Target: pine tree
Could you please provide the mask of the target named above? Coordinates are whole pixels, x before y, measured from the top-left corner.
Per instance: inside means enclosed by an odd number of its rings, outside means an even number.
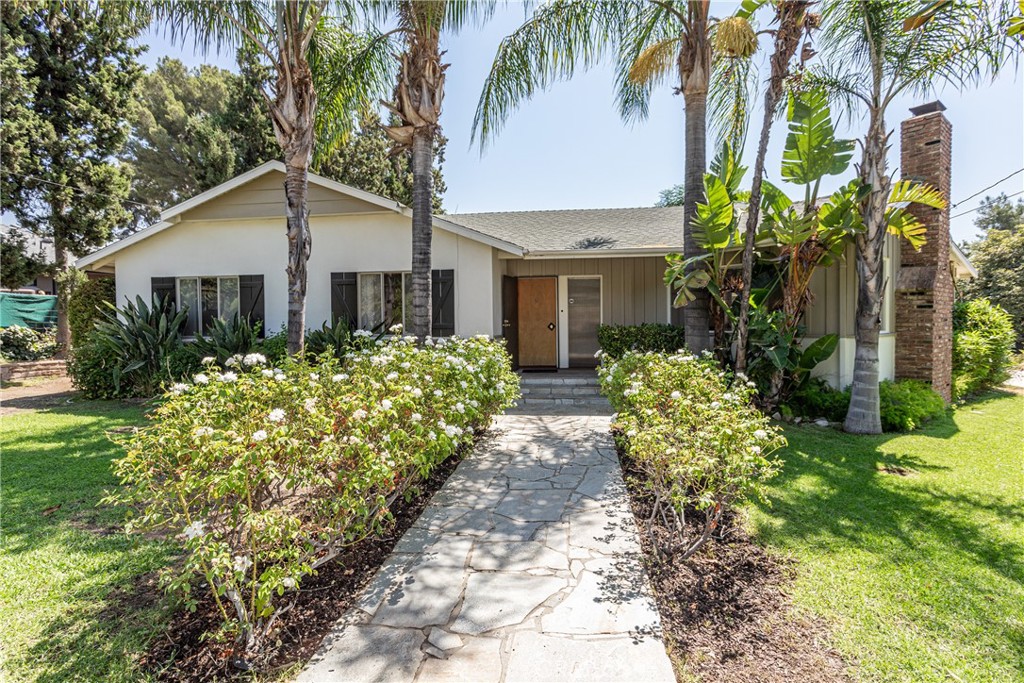
[[[127,140],[134,88],[142,71],[135,58],[142,51],[129,42],[143,29],[139,22],[126,20],[122,14],[84,3],[52,4],[1,4],[4,37],[3,60],[5,73],[10,62],[25,98],[5,106],[3,126],[4,149],[25,149],[27,162],[13,168],[4,163],[2,208],[12,213],[22,227],[54,239],[58,283],[68,281],[71,257],[105,243],[114,228],[126,224],[131,218],[124,205],[130,186],[129,170],[113,161]],[[59,287],[57,341],[67,347],[70,338],[67,317],[67,287]]]

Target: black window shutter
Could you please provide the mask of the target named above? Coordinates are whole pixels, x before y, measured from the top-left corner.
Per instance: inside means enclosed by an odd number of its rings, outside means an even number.
[[[445,337],[455,334],[454,270],[432,270],[431,277],[432,324],[431,335],[439,337]]]
[[[358,309],[357,286],[357,273],[353,272],[331,273],[331,307],[333,322],[340,319],[346,322],[351,330],[357,329],[357,313]]]
[[[172,308],[177,309],[176,294],[176,279],[173,277],[153,277],[151,280],[152,297],[159,297],[160,301]]]
[[[261,335],[265,336],[267,332],[265,328],[264,299],[264,275],[239,275],[239,308],[241,318],[248,318],[251,324],[261,323]]]

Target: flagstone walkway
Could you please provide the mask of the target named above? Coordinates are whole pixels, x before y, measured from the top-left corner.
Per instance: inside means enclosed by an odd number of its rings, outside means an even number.
[[[499,415],[490,434],[455,471],[414,526],[410,528],[353,609],[343,616],[298,680],[305,681],[675,681],[661,638],[659,618],[640,559],[640,550],[606,416]]]

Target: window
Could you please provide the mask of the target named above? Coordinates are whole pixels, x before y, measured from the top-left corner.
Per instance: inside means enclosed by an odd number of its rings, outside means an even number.
[[[177,291],[176,302],[179,307],[188,307],[188,315],[183,333],[187,337],[194,336],[201,331],[207,332],[215,319],[230,319],[240,313],[240,295],[239,276],[231,277],[199,277],[177,278]]]
[[[407,327],[408,323],[406,317],[407,303],[411,295],[411,273],[358,273],[358,327],[365,330],[376,331],[384,330],[399,322]]]

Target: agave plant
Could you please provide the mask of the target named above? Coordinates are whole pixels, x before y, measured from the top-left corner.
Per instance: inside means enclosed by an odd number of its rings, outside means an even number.
[[[135,392],[148,396],[156,393],[162,378],[166,359],[181,342],[181,333],[187,317],[187,307],[175,312],[167,301],[154,296],[150,306],[139,295],[134,302],[128,300],[125,306],[119,309],[106,301],[103,317],[95,326],[94,340],[110,354],[113,364],[112,373],[115,386],[119,391],[122,380],[130,381]]]
[[[330,323],[325,322],[319,330],[309,330],[306,335],[306,353],[308,357],[316,357],[329,352],[336,358],[343,358],[348,351],[352,343],[352,335],[347,322],[340,318]]]
[[[248,353],[257,346],[261,323],[252,325],[247,317],[243,318],[237,313],[229,319],[214,319],[208,331],[207,336],[199,335],[194,343],[198,355],[215,357],[219,363],[223,363],[232,355]]]

